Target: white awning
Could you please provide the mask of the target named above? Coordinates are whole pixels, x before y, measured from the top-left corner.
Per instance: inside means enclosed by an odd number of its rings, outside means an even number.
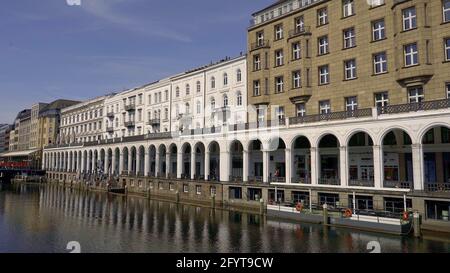
[[[20,151],[14,152],[8,152],[0,155],[0,157],[4,158],[7,157],[21,157],[28,156],[38,151],[38,149],[33,150]]]

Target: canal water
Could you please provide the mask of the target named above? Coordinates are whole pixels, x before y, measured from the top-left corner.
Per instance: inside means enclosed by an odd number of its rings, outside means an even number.
[[[245,252],[370,252],[367,248],[368,242],[378,242],[382,252],[450,252],[450,238],[434,239],[417,239],[336,228],[325,229],[319,225],[294,223],[268,218],[255,214],[228,211],[143,199],[145,198],[116,196],[91,192],[80,192],[56,186],[23,185],[0,186],[0,252],[52,252],[65,253],[70,251],[66,249],[68,243],[74,241],[79,243],[83,252],[169,252],[173,253],[190,252],[230,252],[234,253]]]

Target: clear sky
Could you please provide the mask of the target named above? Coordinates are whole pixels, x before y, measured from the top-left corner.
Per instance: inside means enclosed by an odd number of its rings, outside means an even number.
[[[117,92],[151,82],[176,73],[221,59],[227,56],[237,56],[242,51],[246,50],[246,32],[252,13],[276,1],[274,0],[128,0],[81,0],[81,6],[66,4],[77,0],[1,0],[0,18],[0,123],[11,123],[20,110],[31,107],[34,102],[49,102],[59,98],[83,100],[112,92]]]

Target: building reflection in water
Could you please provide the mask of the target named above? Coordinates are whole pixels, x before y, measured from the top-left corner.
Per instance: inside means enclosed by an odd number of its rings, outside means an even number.
[[[287,222],[252,214],[157,201],[136,197],[115,196],[93,192],[81,192],[57,186],[22,186],[0,191],[0,220],[0,235],[19,239],[3,241],[4,248],[0,251],[55,252],[65,252],[65,247],[68,241],[80,241],[83,252],[249,252],[369,252],[366,248],[368,241],[379,241],[384,252],[426,252],[430,250],[436,252],[450,251],[450,243],[406,238],[333,228],[324,229],[321,225]]]

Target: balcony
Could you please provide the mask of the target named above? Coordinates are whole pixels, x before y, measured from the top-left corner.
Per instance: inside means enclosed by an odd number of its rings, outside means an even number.
[[[426,182],[425,185],[425,191],[430,192],[443,192],[450,193],[450,183],[436,183]]]
[[[333,113],[323,114],[309,115],[297,117],[290,118],[290,124],[294,125],[295,124],[311,123],[315,122],[326,121],[339,120],[343,120],[351,118],[372,117],[372,111],[371,107],[366,109],[360,109],[353,111],[331,112]]]
[[[135,125],[135,121],[126,121],[124,124],[125,127],[134,127]]]
[[[151,119],[145,124],[152,126],[159,126],[161,122],[161,120],[159,119]]]
[[[107,117],[111,119],[114,118],[115,114],[114,116],[114,112],[108,112],[106,115]]]
[[[270,44],[269,40],[261,40],[263,41],[259,41],[251,44],[251,49],[252,51],[255,50],[263,48],[270,48]]]
[[[413,189],[413,182],[409,181],[398,181],[386,180],[385,182],[384,180],[383,186],[386,188],[390,188],[407,189]]]
[[[362,187],[374,187],[374,180],[370,180],[354,179],[349,179],[348,184],[349,186]]]
[[[160,133],[152,133],[145,135],[145,139],[155,140],[158,139],[167,139],[172,138],[172,132],[162,132]]]
[[[112,126],[108,126],[107,128],[106,126],[106,130],[109,134],[110,133],[114,132],[114,127]]]
[[[340,178],[319,178],[319,181],[318,181],[320,185],[340,185]]]
[[[135,111],[136,107],[136,106],[134,103],[132,104],[125,105],[125,111]]]
[[[302,26],[304,27],[300,27],[290,30],[289,33],[289,38],[293,38],[298,36],[303,35],[311,34],[310,30],[310,26]]]
[[[378,108],[378,113],[379,115],[388,114],[392,114],[403,113],[423,111],[445,109],[450,108],[450,99],[444,99],[442,100],[428,101],[416,103],[412,103],[397,105],[390,105]]]
[[[291,183],[298,184],[307,184],[305,185],[311,184],[311,177],[309,176],[306,176],[302,177],[292,177],[291,179]]]

